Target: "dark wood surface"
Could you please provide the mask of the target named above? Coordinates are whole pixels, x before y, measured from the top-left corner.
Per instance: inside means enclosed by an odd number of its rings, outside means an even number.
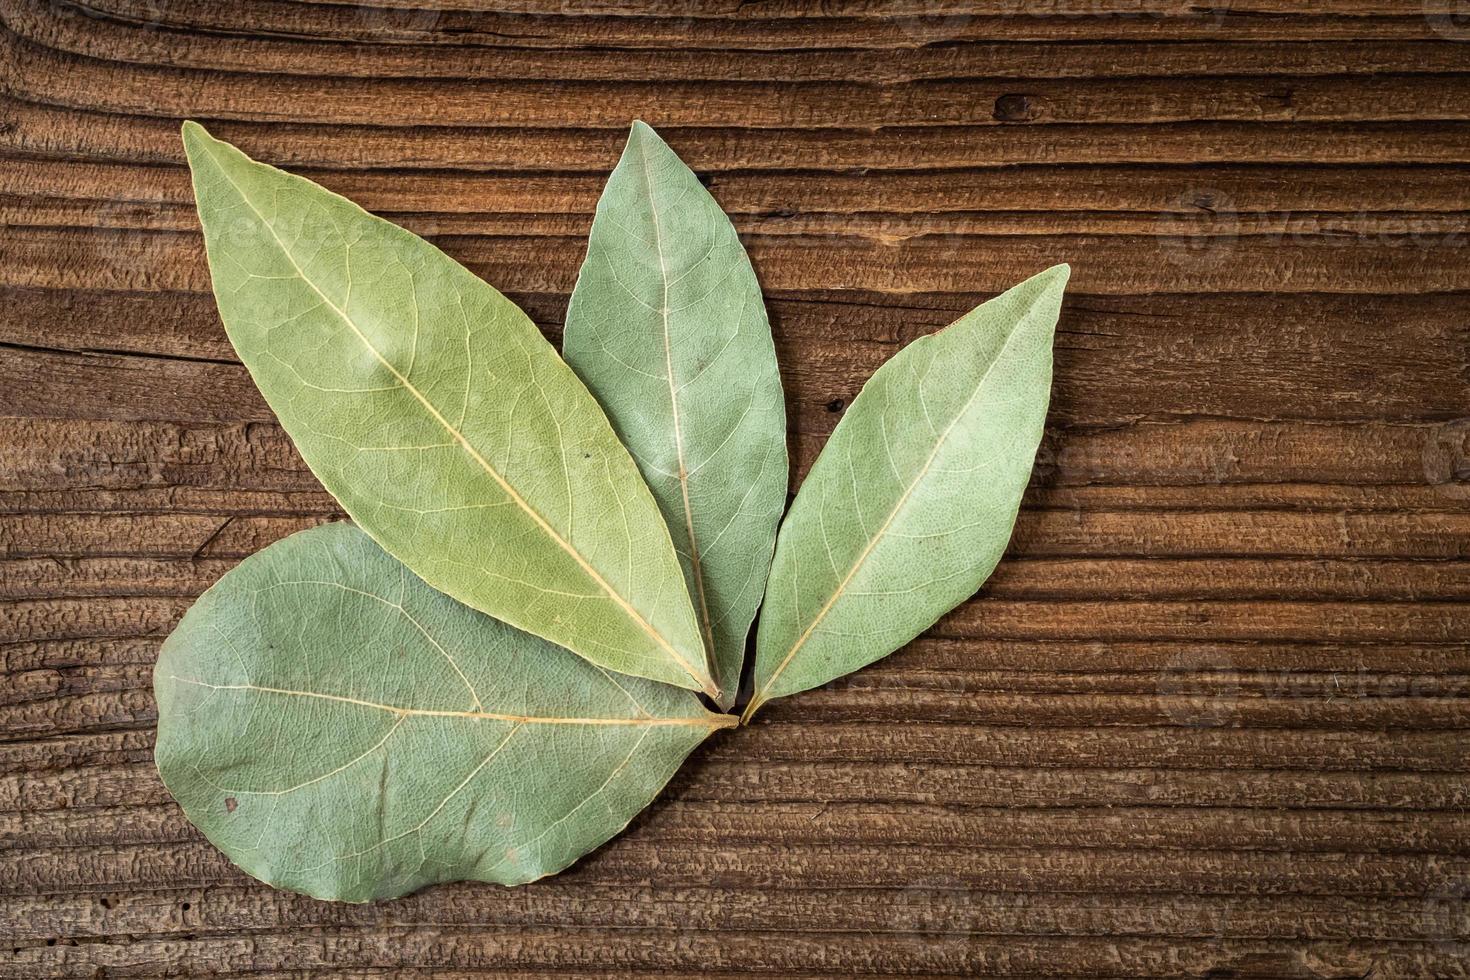
[[[1470,975],[1470,20],[1452,0],[1081,0],[800,4],[796,0],[582,3],[383,0],[381,9],[333,0],[0,0],[0,874],[0,977],[597,975],[931,975],[1413,977]],[[176,130],[183,116],[427,235],[512,296],[556,336],[597,195],[633,116],[656,124],[734,216],[766,287],[788,395],[797,479],[867,375],[903,343],[1054,261],[1076,269],[1059,331],[1054,411],[1011,554],[982,593],[901,654],[834,687],[772,704],[752,727],[718,736],[628,832],[559,877],[516,889],[456,884],[373,906],[324,905],[246,879],[189,827],[153,772],[150,674],[160,640],[198,593],[247,553],[335,514],[239,366],[215,314]]]

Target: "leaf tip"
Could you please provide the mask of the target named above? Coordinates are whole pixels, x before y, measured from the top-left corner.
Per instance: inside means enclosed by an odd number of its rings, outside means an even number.
[[[213,137],[208,132],[203,125],[193,120],[185,120],[181,126],[181,138],[187,151],[207,141],[213,141]]]
[[[1037,278],[1045,280],[1048,285],[1053,284],[1059,289],[1065,288],[1069,281],[1072,270],[1069,263],[1059,263],[1043,271]]]
[[[200,161],[213,161],[212,148],[229,146],[208,132],[204,126],[192,120],[185,120],[181,127],[181,139],[184,146],[186,159],[191,169],[197,171]]]
[[[651,149],[656,153],[673,153],[662,138],[653,127],[640,119],[635,119],[631,125],[627,142],[626,149],[636,149],[640,152],[646,153]]]

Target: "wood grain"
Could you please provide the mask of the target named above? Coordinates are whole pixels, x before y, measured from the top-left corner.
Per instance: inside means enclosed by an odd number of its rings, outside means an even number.
[[[684,977],[880,975],[1358,977],[1470,976],[1470,86],[1470,25],[1449,0],[1181,0],[811,2],[476,0],[3,0],[0,4],[0,942],[0,977]],[[866,377],[898,348],[1053,261],[1076,269],[1058,335],[1055,407],[1009,555],[984,591],[903,652],[862,673],[770,707],[757,724],[713,740],[627,833],[559,877],[515,890],[456,884],[377,906],[331,905],[272,890],[237,872],[185,822],[153,772],[151,671],[160,640],[197,595],[243,557],[291,532],[339,516],[249,382],[215,315],[176,128],[186,116],[425,235],[520,302],[555,340],[603,178],[634,116],[656,124],[732,215],[767,290],[792,423],[793,478],[799,480]]]

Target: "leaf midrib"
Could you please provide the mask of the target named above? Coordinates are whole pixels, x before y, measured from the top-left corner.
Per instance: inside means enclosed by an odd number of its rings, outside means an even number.
[[[674,718],[654,716],[611,718],[542,716],[497,712],[410,708],[333,694],[252,684],[216,684],[170,673],[169,680],[217,691],[243,691],[318,699],[378,710],[399,717],[440,717],[527,724],[582,726],[666,727],[673,726],[704,727],[712,730],[734,726],[739,721],[732,715],[710,715],[704,718]]]
[[[296,273],[342,321],[374,357],[431,415],[526,514],[560,547],[571,556],[588,576],[696,682],[700,682],[700,677],[684,657],[567,541],[516,490],[405,376],[379,352],[347,314],[306,274],[277,233],[273,223],[264,216],[222,163],[210,145],[203,146],[218,171],[266,229]],[[719,693],[712,683],[701,683],[701,687],[713,698]]]
[[[718,663],[715,651],[712,620],[709,611],[698,540],[696,535],[689,489],[689,476],[684,447],[678,400],[678,387],[675,383],[670,330],[669,288],[670,276],[664,251],[661,222],[655,197],[646,145],[640,144],[639,154],[654,230],[655,249],[659,260],[662,297],[660,312],[666,371],[677,465],[677,477],[680,487],[686,533],[688,539],[690,568],[699,605],[698,618],[706,649],[707,663]]]

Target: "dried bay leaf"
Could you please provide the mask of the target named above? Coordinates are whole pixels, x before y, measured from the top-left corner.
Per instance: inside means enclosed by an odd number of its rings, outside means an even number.
[[[787,486],[784,398],[771,334],[755,273],[729,219],[691,171],[648,125],[635,121],[624,152],[599,201],[586,255],[566,317],[564,357],[597,397],[638,464],[667,520],[723,694],[720,704],[729,708],[737,691],[748,632],[764,587]]]
[[[848,409],[805,480],[780,531],[757,635],[754,696],[744,714],[747,719],[767,700],[816,687],[884,657],[912,639],[983,584],[1005,551],[1041,436],[1050,395],[1053,334],[1070,268],[1063,265],[1047,270],[977,308],[943,330],[912,343],[875,372]]]
[[[231,341],[312,471],[367,533],[433,587],[527,632],[549,639],[606,668],[717,695],[700,631],[666,525],[652,496],[595,400],[520,309],[430,244],[302,178],[262,165],[190,122],[183,131],[218,305]]]
[[[165,643],[154,675],[160,725],[155,760],[165,783],[195,825],[246,872],[271,884],[325,899],[364,901],[401,895],[435,882],[465,879],[517,884],[559,871],[615,834],[655,797],[689,752],[715,730],[735,724],[734,716],[711,714],[686,690],[610,673],[542,640],[512,628],[432,590],[353,525],[333,524],[298,533],[247,559],[200,598]]]

